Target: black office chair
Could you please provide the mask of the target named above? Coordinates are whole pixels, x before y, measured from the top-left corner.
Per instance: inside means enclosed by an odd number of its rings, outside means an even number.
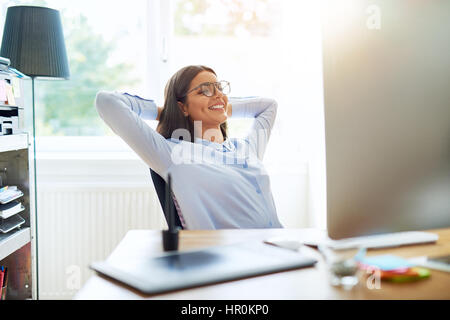
[[[154,186],[158,196],[161,206],[167,222],[168,222],[169,218],[169,212],[166,212],[165,204],[166,190],[166,183],[163,178],[151,169],[150,170],[150,171]],[[175,220],[174,218],[175,225],[181,229],[183,229],[180,219],[178,215],[179,214],[175,214]],[[176,208],[172,198],[170,198],[170,202],[171,200],[174,208]]]

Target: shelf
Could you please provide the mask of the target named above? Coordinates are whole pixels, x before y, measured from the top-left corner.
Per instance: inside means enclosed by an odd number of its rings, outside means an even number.
[[[25,132],[21,134],[17,134],[11,135],[0,136],[0,152],[15,151],[13,150],[27,149],[28,147],[28,136]]]
[[[18,229],[9,233],[5,234],[0,233],[0,261],[2,260],[31,241],[31,229],[28,227],[22,229]]]
[[[21,109],[23,108],[20,108],[17,106],[6,105],[0,104],[0,110],[4,110],[9,111],[14,110]]]

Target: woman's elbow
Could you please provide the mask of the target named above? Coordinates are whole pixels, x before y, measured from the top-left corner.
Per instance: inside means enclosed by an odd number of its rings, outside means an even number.
[[[277,101],[273,98],[265,97],[261,97],[262,101],[261,102],[265,104],[265,105],[269,107],[277,109],[278,105]]]
[[[272,101],[272,106],[275,110],[278,109],[278,103],[275,99],[271,99]]]
[[[275,110],[275,112],[277,111],[278,107],[278,103],[275,99],[271,98],[265,98],[267,99],[266,103],[267,103],[269,109]]]
[[[119,103],[118,103],[120,99],[118,99],[118,98],[114,92],[103,91],[99,91],[96,96],[95,102],[95,106],[97,110],[98,113],[102,119],[106,121],[106,116],[115,112],[112,110],[118,110],[116,109],[120,106]]]
[[[99,112],[103,110],[106,106],[110,104],[111,100],[110,93],[105,91],[99,91],[96,96],[95,101],[95,106],[96,108]]]

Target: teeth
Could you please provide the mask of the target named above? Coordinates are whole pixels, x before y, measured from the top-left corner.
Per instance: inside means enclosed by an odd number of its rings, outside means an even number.
[[[208,108],[210,109],[218,109],[223,108],[223,105],[215,105],[217,106],[212,106]]]

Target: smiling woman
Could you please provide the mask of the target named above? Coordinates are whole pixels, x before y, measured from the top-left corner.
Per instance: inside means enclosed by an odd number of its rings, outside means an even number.
[[[227,124],[228,112],[231,112],[231,107],[228,106],[228,98],[226,94],[229,93],[225,86],[217,82],[216,73],[210,68],[203,66],[188,66],[175,73],[166,85],[164,107],[161,113],[157,130],[166,139],[171,138],[175,130],[186,129],[189,134],[183,133],[183,139],[194,142],[195,138],[209,138],[208,140],[220,143],[224,142],[228,135],[227,130]]]
[[[229,99],[224,93],[224,87],[217,84],[217,79],[213,69],[202,66],[188,66],[178,71],[169,81],[165,90],[165,102],[157,132],[145,124],[143,120],[156,120],[159,110],[153,101],[130,95],[102,91],[97,94],[96,105],[99,115],[140,157],[149,167],[167,181],[169,172],[173,179],[173,197],[183,228],[188,229],[261,228],[281,228],[271,190],[269,178],[262,161],[264,154],[277,113],[277,104],[274,100],[265,98],[253,98]],[[255,118],[249,135],[242,139],[228,138],[226,123],[228,116],[246,117]],[[211,84],[215,85],[211,92],[207,89]],[[201,131],[194,123],[201,125]]]

